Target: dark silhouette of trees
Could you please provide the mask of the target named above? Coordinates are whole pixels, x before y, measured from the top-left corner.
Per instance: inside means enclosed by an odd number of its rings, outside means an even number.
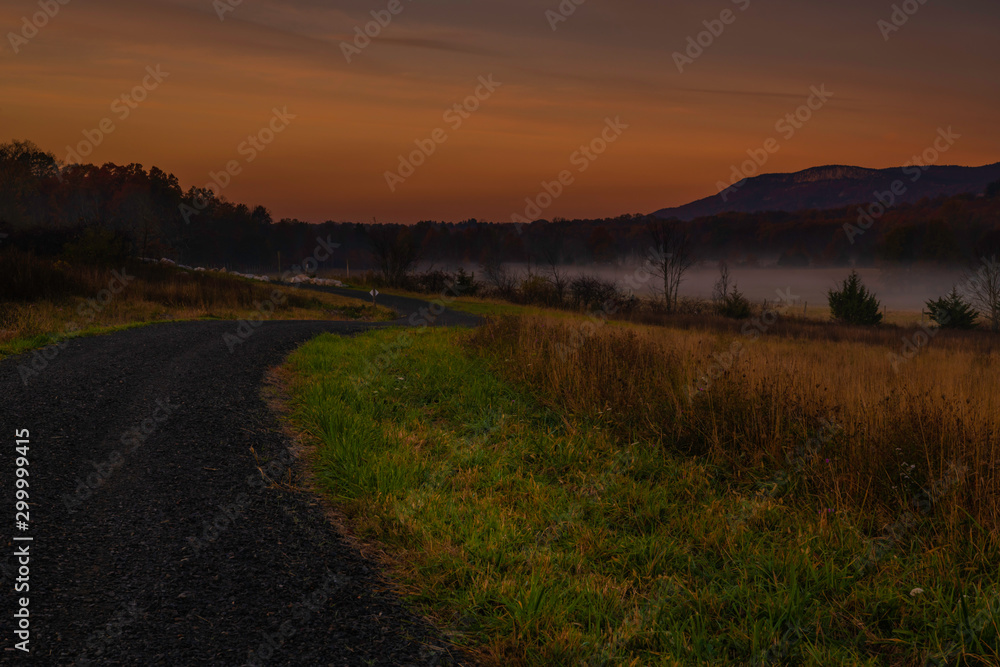
[[[863,284],[860,277],[856,271],[852,271],[848,278],[844,280],[839,290],[829,290],[828,295],[829,306],[835,320],[843,323],[873,326],[882,323],[883,316],[880,310],[881,306],[875,295],[868,290]]]
[[[586,242],[586,246],[593,260],[599,262],[604,262],[612,260],[616,253],[616,241],[614,237],[606,227],[602,225],[595,228],[588,237]]]
[[[668,220],[650,219],[647,224],[650,237],[653,243],[654,259],[652,273],[662,281],[662,294],[668,311],[672,312],[676,310],[679,298],[679,288],[683,280],[684,275],[693,264],[692,239],[688,224],[675,219]]]
[[[51,187],[49,183],[57,177],[58,173],[54,156],[43,151],[29,141],[13,141],[0,145],[0,226],[14,230],[27,228],[33,220],[48,218],[49,213],[49,191]]]
[[[727,262],[723,260],[719,264],[720,276],[713,289],[713,298],[718,314],[734,319],[748,319],[752,313],[752,308],[750,302],[738,288],[737,284],[732,280]]]
[[[979,315],[974,307],[958,291],[956,287],[947,296],[934,300],[930,300],[926,302],[927,309],[926,314],[943,329],[950,329],[969,330],[976,327]]]
[[[376,266],[387,284],[396,287],[405,287],[407,275],[413,270],[421,256],[421,248],[413,229],[400,225],[384,225],[372,224],[367,228],[366,232]]]
[[[978,267],[972,270],[967,277],[966,283],[969,298],[972,303],[990,323],[991,330],[995,333],[1000,332],[1000,254],[994,254],[989,256],[983,256]]]
[[[545,277],[552,288],[555,301],[560,304],[565,301],[571,278],[565,268],[565,262],[562,252],[562,244],[560,239],[554,235],[542,233],[536,241],[536,261],[542,266]]]
[[[557,219],[518,226],[473,219],[456,222],[425,221],[400,230],[380,232],[393,238],[373,249],[370,226],[351,222],[310,224],[296,220],[275,221],[265,207],[233,202],[200,188],[184,188],[175,176],[154,166],[147,171],[140,164],[60,165],[54,156],[28,141],[0,143],[0,234],[10,235],[3,243],[54,255],[68,243],[78,243],[87,228],[105,229],[123,241],[132,255],[167,257],[188,265],[248,267],[277,271],[300,262],[315,249],[317,237],[330,237],[344,249],[336,259],[337,267],[380,271],[391,283],[400,280],[400,263],[411,266],[422,260],[469,266],[507,267],[517,282],[516,265],[535,261],[562,301],[570,298],[566,267],[609,261],[634,266],[642,263],[654,246],[661,294],[673,309],[696,245],[699,260],[727,260],[732,264],[752,264],[755,258],[791,266],[839,266],[893,262],[924,265],[949,265],[1000,253],[982,250],[983,240],[1000,238],[1000,182],[991,185],[983,196],[959,195],[894,206],[851,244],[842,227],[857,222],[857,206],[823,211],[728,213],[690,221],[662,220],[636,214],[600,219]],[[402,244],[394,248],[397,234]]]
[[[493,251],[485,254],[481,264],[481,272],[487,284],[502,298],[509,299],[515,294],[519,281],[518,273],[512,269],[509,263],[504,260],[500,252]]]

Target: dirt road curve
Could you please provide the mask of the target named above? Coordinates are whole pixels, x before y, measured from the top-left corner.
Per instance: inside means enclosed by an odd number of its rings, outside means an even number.
[[[5,545],[0,600],[3,634],[0,664],[28,659],[44,665],[447,665],[462,661],[431,627],[404,611],[378,574],[328,523],[314,499],[303,493],[264,487],[258,465],[277,478],[296,468],[276,421],[259,396],[264,374],[293,349],[321,332],[352,334],[378,325],[350,323],[267,322],[231,353],[223,337],[237,330],[234,322],[195,322],[160,325],[70,342],[25,385],[18,367],[30,363],[31,354],[0,361],[0,486],[3,490],[0,537]],[[30,535],[30,658],[13,647],[15,552],[26,543],[12,541],[15,535]],[[15,430],[30,430],[30,529],[22,534],[15,529],[14,502]],[[380,301],[407,316],[427,303],[383,296]],[[446,312],[437,324],[473,324],[471,317]]]

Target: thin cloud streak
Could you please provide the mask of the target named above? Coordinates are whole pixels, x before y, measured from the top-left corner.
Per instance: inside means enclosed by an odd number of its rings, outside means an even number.
[[[224,193],[230,198],[269,206],[276,215],[315,219],[506,219],[542,182],[565,168],[569,154],[594,137],[605,117],[622,116],[632,127],[547,213],[554,216],[587,217],[657,209],[709,195],[738,158],[773,134],[775,122],[804,101],[811,85],[826,84],[836,97],[767,164],[767,171],[791,171],[827,163],[885,166],[899,163],[922,148],[940,125],[960,126],[968,140],[957,145],[952,158],[967,165],[995,162],[1000,152],[995,116],[1000,90],[981,84],[992,76],[998,60],[992,36],[1000,25],[997,6],[928,4],[897,37],[885,44],[875,25],[886,9],[856,0],[831,6],[754,4],[682,75],[671,57],[721,9],[690,1],[665,5],[637,0],[612,5],[587,2],[553,33],[539,4],[525,0],[487,6],[424,1],[410,3],[352,63],[347,63],[339,46],[382,5],[350,0],[332,8],[320,2],[247,0],[221,21],[203,0],[163,0],[145,3],[95,0],[68,4],[16,57],[7,49],[0,58],[0,74],[7,83],[0,118],[10,138],[30,138],[58,156],[105,114],[112,99],[137,83],[147,65],[161,64],[172,75],[92,156],[93,161],[137,162],[175,172],[185,185],[202,184],[247,133],[254,132],[273,106],[288,107],[298,121]],[[490,74],[504,83],[395,194],[387,190],[383,174],[435,128],[445,127],[444,112],[474,92],[477,77]],[[0,27],[16,28],[30,4],[0,7]]]

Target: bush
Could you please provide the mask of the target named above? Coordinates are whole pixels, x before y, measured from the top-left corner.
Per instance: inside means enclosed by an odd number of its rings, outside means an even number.
[[[594,276],[583,275],[573,280],[570,285],[570,292],[573,305],[577,308],[584,310],[604,309],[605,304],[617,302],[623,296],[616,284],[610,281],[606,281]]]
[[[408,276],[406,282],[416,291],[424,293],[434,293],[439,294],[445,291],[452,281],[451,274],[441,270],[434,270],[419,274]]]
[[[63,249],[63,255],[69,261],[74,263],[105,267],[122,266],[130,256],[128,240],[112,231],[97,227],[88,227],[75,240],[66,244]]]
[[[927,313],[934,322],[938,324],[941,329],[971,330],[977,327],[979,314],[972,305],[958,293],[955,287],[946,297],[927,301]]]
[[[479,290],[479,285],[475,280],[475,275],[466,273],[463,269],[459,269],[456,273],[451,273],[441,270],[433,270],[418,274],[410,274],[405,277],[404,286],[409,290],[427,294],[435,294],[454,293],[460,296],[474,296]],[[381,274],[368,273],[365,284],[371,284],[377,287],[389,287],[384,278]]]
[[[555,287],[544,277],[539,275],[531,275],[521,282],[518,291],[518,297],[521,302],[528,304],[536,304],[546,306],[554,305],[559,301]]]
[[[457,272],[454,276],[454,283],[456,290],[460,296],[475,296],[479,290],[479,285],[475,279],[475,273],[467,274],[463,268],[459,268]]]
[[[845,279],[839,290],[830,290],[828,294],[828,302],[834,319],[842,323],[875,326],[882,322],[883,316],[880,311],[881,305],[874,294],[867,290],[856,271],[852,271],[849,277]]]

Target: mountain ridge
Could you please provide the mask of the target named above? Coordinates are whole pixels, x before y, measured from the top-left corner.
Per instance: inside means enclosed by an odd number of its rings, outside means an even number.
[[[1000,180],[1000,162],[978,167],[950,165],[921,167],[916,165],[879,169],[847,165],[822,165],[795,172],[762,174],[739,181],[717,194],[682,205],[658,210],[652,215],[663,218],[677,218],[685,221],[731,212],[754,213],[769,211],[791,212],[810,209],[827,210],[856,205],[861,206],[875,202],[878,193],[890,193],[897,181],[896,190],[903,193],[895,196],[895,203],[915,203],[926,197],[951,196],[962,194],[980,194],[989,184]]]

